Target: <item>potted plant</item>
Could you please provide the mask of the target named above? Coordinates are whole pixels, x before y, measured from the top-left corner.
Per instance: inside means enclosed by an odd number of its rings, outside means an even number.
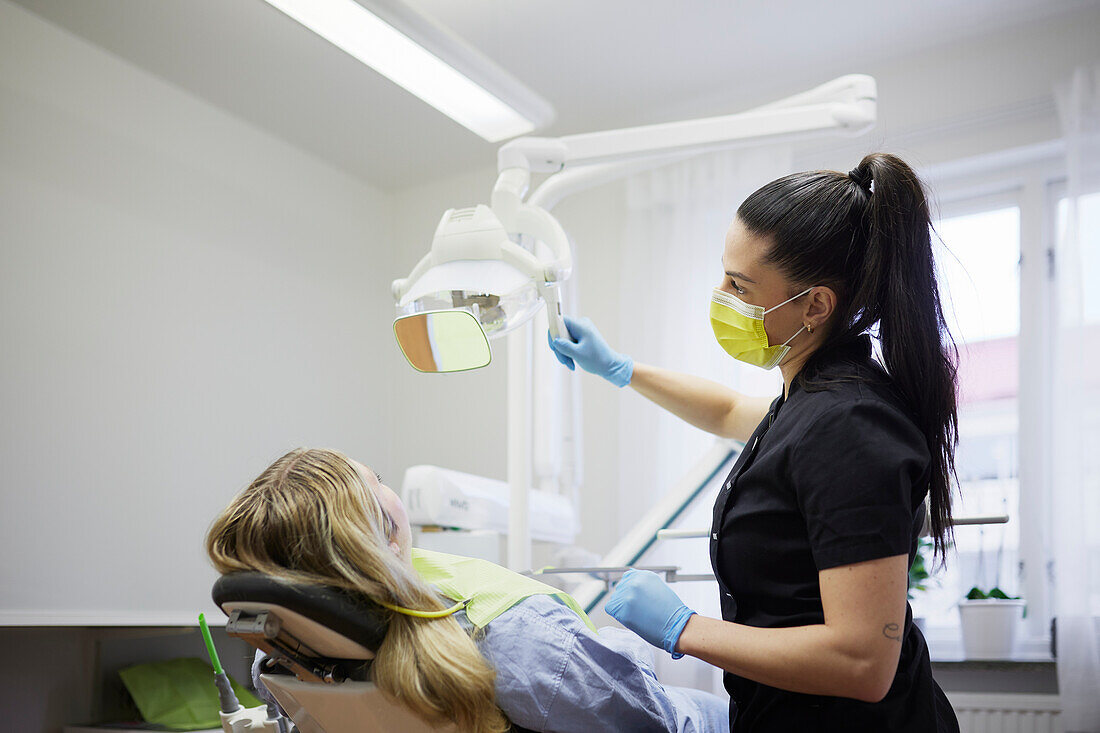
[[[993,588],[986,592],[976,585],[967,593],[966,598],[959,603],[959,609],[964,655],[968,659],[995,660],[1012,659],[1019,622],[1026,612],[1025,602],[1018,597],[1009,597],[999,586],[1004,548],[1004,531],[1001,527],[999,545],[996,553]],[[984,571],[985,550],[984,545],[984,527],[980,527],[977,576],[979,584],[985,576]]]
[[[968,659],[995,660],[1012,658],[1014,649],[1018,624],[1025,611],[1025,602],[1018,597],[1010,597],[997,586],[986,592],[975,586],[959,604],[964,656]]]

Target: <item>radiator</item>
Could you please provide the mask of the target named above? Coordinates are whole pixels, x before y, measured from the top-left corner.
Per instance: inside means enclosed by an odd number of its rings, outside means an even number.
[[[1060,718],[1060,703],[1058,695],[996,693],[952,693],[947,695],[958,717],[961,733],[1064,733]]]

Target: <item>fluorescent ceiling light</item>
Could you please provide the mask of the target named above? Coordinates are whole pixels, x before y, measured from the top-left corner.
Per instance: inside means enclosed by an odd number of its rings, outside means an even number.
[[[532,132],[543,120],[535,119],[540,115],[522,114],[448,63],[375,14],[353,0],[264,0],[273,6],[489,142],[496,142]],[[550,107],[538,99],[546,111]]]

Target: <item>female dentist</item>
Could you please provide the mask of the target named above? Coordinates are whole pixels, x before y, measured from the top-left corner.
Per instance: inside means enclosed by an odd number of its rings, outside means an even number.
[[[733,732],[899,731],[923,733],[960,730],[953,710],[932,676],[927,646],[907,603],[907,577],[929,497],[936,550],[942,556],[950,539],[950,491],[957,422],[955,353],[944,323],[935,276],[928,207],[922,185],[910,167],[892,154],[871,154],[847,175],[829,171],[797,173],[764,185],[742,203],[725,239],[722,282],[711,295],[710,319],[718,343],[735,359],[783,373],[783,393],[773,401],[748,397],[710,381],[638,363],[611,350],[588,319],[566,320],[573,340],[550,339],[558,359],[633,389],[696,427],[746,443],[715,502],[710,540],[711,561],[721,592],[722,620],[696,615],[655,573],[629,570],[605,605],[609,615],[674,656],[691,655],[724,669]],[[882,367],[871,355],[871,330],[877,325]]]

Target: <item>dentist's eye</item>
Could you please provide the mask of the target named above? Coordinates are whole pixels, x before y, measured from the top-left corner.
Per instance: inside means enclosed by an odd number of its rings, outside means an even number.
[[[744,294],[744,289],[737,285],[735,281],[731,279],[730,282],[730,286],[739,294]]]

